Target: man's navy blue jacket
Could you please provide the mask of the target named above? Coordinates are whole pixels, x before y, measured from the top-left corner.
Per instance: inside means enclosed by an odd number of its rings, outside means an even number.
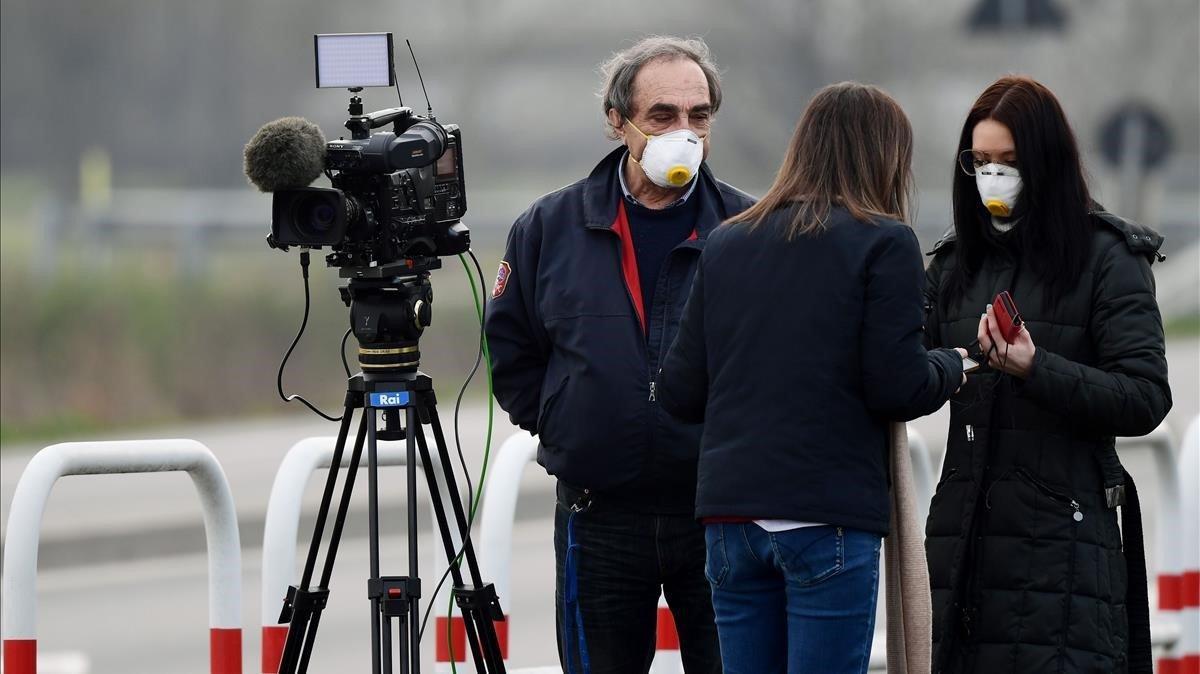
[[[632,507],[654,512],[692,513],[701,426],[680,422],[663,411],[656,400],[654,379],[661,359],[674,338],[699,256],[710,232],[725,219],[751,206],[752,198],[713,177],[706,164],[701,167],[697,189],[690,198],[701,200],[694,234],[670,252],[658,276],[652,316],[644,316],[636,259],[616,171],[626,151],[622,146],[605,157],[586,178],[538,199],[513,225],[487,314],[486,329],[492,361],[495,397],[517,426],[540,436],[538,459],[548,472],[572,487],[610,495]]]
[[[776,211],[754,230],[744,225],[726,225],[713,234],[702,257],[677,337],[661,373],[660,398],[665,409],[687,420],[705,422],[698,474],[696,516],[802,520],[887,534],[889,522],[887,422],[904,421],[937,411],[961,384],[962,360],[953,350],[926,351],[923,344],[923,269],[921,252],[912,229],[897,221],[858,222],[842,207],[833,208],[823,232],[786,241],[781,233],[793,214],[790,208]]]

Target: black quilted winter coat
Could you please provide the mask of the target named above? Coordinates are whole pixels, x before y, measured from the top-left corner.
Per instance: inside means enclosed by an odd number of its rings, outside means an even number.
[[[926,287],[927,333],[930,347],[957,347],[973,343],[983,309],[1001,289],[1011,291],[1037,349],[1032,372],[1026,380],[988,370],[973,375],[951,401],[951,419],[942,474],[930,507],[926,541],[934,610],[934,671],[1020,674],[1036,672],[1137,672],[1149,659],[1141,538],[1124,549],[1115,509],[1106,503],[1106,489],[1126,481],[1114,447],[1114,436],[1142,436],[1157,427],[1171,407],[1163,333],[1151,267],[1163,237],[1106,213],[1096,213],[1091,261],[1075,289],[1052,303],[1044,300],[1036,278],[1010,255],[990,254],[964,294],[950,302],[947,287],[955,261],[952,233],[934,247]]]

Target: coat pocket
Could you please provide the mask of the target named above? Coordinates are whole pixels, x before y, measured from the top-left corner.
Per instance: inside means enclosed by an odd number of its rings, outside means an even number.
[[[1064,515],[1068,515],[1076,523],[1080,523],[1085,519],[1080,503],[1060,489],[1050,485],[1022,467],[1014,471],[1016,475],[1054,502],[1062,505]],[[1078,534],[1072,534],[1073,538]]]
[[[540,438],[544,438],[555,408],[565,390],[570,378],[569,376],[564,376],[562,379],[546,397],[540,409],[537,421],[537,434]]]

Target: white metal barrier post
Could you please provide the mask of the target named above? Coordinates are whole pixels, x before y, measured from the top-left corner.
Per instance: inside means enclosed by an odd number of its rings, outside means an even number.
[[[512,601],[511,578],[512,535],[521,475],[527,465],[536,458],[538,440],[526,432],[518,432],[509,437],[501,446],[489,471],[482,504],[479,560],[484,580],[494,584],[502,606]],[[503,630],[496,624],[502,655],[507,663],[509,656],[509,617],[506,613]]]
[[[277,674],[288,632],[288,625],[276,623],[289,585],[298,580],[296,554],[303,493],[313,472],[331,467],[336,437],[308,437],[296,443],[288,452],[278,468],[271,490],[265,519],[262,564],[261,613],[262,630],[261,671],[265,674]],[[378,441],[378,466],[404,466],[406,462],[406,443],[402,441]],[[443,497],[443,502],[447,502],[447,487],[441,478],[442,469],[433,438],[427,435],[432,470],[439,478],[437,483]],[[442,545],[433,545],[434,574],[425,587],[433,587],[448,567]],[[445,586],[432,600],[435,612],[442,611],[440,621],[446,620],[442,608],[449,603],[449,587]],[[456,550],[462,546],[457,527],[452,519],[449,527],[453,544]],[[350,465],[353,434],[343,454],[340,465],[344,469]],[[456,660],[466,660],[465,631],[462,650],[455,650]],[[440,654],[445,647],[445,634],[439,630],[437,649]],[[432,510],[434,537],[440,537],[435,514]],[[360,459],[360,467],[367,465],[365,448]],[[336,512],[337,502],[331,504],[331,515]]]
[[[1171,671],[1175,657],[1173,650],[1179,638],[1179,604],[1181,571],[1183,567],[1182,552],[1178,544],[1181,515],[1180,508],[1181,500],[1177,459],[1173,441],[1167,425],[1163,423],[1150,433],[1140,437],[1123,437],[1115,439],[1118,451],[1127,451],[1138,448],[1145,448],[1151,451],[1156,473],[1157,493],[1156,505],[1157,513],[1155,553],[1152,558],[1157,571],[1158,610],[1151,612],[1151,643],[1164,651],[1157,667],[1162,671]]]
[[[159,440],[64,443],[45,447],[29,462],[16,487],[11,508],[3,560],[3,617],[4,669],[10,674],[34,674],[36,670],[36,581],[38,544],[42,517],[53,486],[60,477],[71,475],[184,471],[189,474],[201,500],[208,553],[211,674],[240,674],[242,670],[241,595],[241,557],[238,527],[231,491],[220,465],[204,444],[191,440]]]
[[[1178,465],[1179,469],[1180,490],[1184,499],[1181,536],[1183,547],[1179,602],[1180,637],[1172,656],[1174,663],[1167,663],[1160,660],[1159,671],[1163,674],[1200,674],[1200,416],[1196,416],[1191,422],[1185,434]],[[1165,535],[1160,528],[1159,536]]]

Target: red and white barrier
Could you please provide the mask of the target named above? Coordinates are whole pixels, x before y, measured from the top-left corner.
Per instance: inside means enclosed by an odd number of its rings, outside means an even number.
[[[527,465],[536,459],[538,440],[527,433],[519,432],[509,437],[500,447],[491,466],[482,502],[479,556],[483,580],[494,584],[502,607],[511,606],[511,569],[512,535],[521,476]],[[502,654],[506,664],[509,658],[509,615],[506,613],[502,632],[497,622]]]
[[[264,526],[261,602],[262,632],[261,669],[264,674],[274,674],[278,671],[289,627],[276,623],[289,586],[299,581],[299,570],[297,566],[297,546],[303,494],[313,472],[331,467],[336,437],[308,437],[296,443],[288,452],[278,468],[269,499]],[[405,441],[379,441],[377,447],[377,462],[380,467],[406,465],[407,449]],[[433,587],[447,567],[444,550],[439,540],[432,548],[434,573],[424,577],[425,587]],[[440,612],[444,622],[449,598],[449,580],[442,592],[433,598],[435,615]],[[440,476],[442,470],[433,437],[427,434],[426,438],[431,451],[431,469]],[[451,521],[451,534],[456,550],[460,544],[457,528],[453,526],[453,512],[448,510]],[[340,466],[346,468],[350,466],[352,444],[343,453]],[[439,671],[444,640],[444,633],[437,646]],[[439,477],[438,484],[445,501],[447,491],[445,483]],[[365,467],[367,459],[365,448],[359,463]],[[434,537],[438,537],[437,523],[434,515]],[[337,502],[335,497],[330,514],[334,514]]]
[[[1172,652],[1174,662],[1159,660],[1159,674],[1200,674],[1200,416],[1193,419],[1186,432],[1179,461],[1179,480],[1184,500],[1180,536],[1183,549],[1181,556],[1183,565],[1180,573],[1178,603],[1180,630],[1179,640]]]
[[[10,674],[33,674],[37,673],[36,610],[36,582],[38,545],[42,516],[54,484],[60,477],[71,475],[187,471],[202,501],[208,555],[211,674],[242,674],[241,589],[241,559],[238,526],[232,496],[223,471],[211,452],[200,442],[178,439],[168,440],[63,443],[47,447],[34,456],[22,474],[13,497],[3,558],[3,618],[4,670]]]
[[[657,611],[656,640],[656,652],[650,668],[650,674],[680,674],[684,672],[680,647],[680,641],[673,614],[667,604],[664,596],[660,595]]]
[[[1183,563],[1183,551],[1178,542],[1182,524],[1180,507],[1181,501],[1177,459],[1174,442],[1165,422],[1146,436],[1117,438],[1116,445],[1119,453],[1125,454],[1138,449],[1150,450],[1155,468],[1156,496],[1156,547],[1148,565],[1156,571],[1158,604],[1157,611],[1151,610],[1151,644],[1163,654],[1158,661],[1158,670],[1170,674],[1178,674],[1175,652],[1175,647],[1180,636],[1179,617],[1179,603]]]

